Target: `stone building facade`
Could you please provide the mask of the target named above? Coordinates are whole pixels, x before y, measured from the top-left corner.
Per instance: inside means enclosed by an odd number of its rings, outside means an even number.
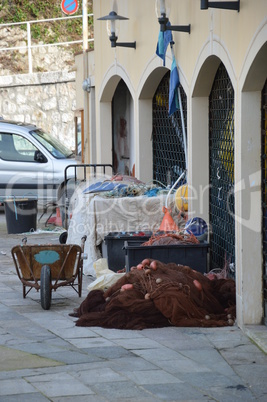
[[[267,188],[267,169],[266,160],[267,138],[266,90],[267,80],[267,32],[266,1],[240,0],[240,10],[201,8],[202,2],[194,0],[179,0],[179,2],[171,1],[170,22],[174,25],[190,25],[191,32],[173,32],[173,49],[179,73],[181,87],[185,94],[188,166],[187,171],[187,182],[190,190],[188,196],[188,215],[202,217],[210,227],[210,257],[219,251],[231,259],[236,281],[237,323],[240,327],[267,323],[267,214],[266,210]],[[99,0],[94,2],[94,53],[88,52],[87,66],[82,55],[76,58],[77,70],[77,107],[84,110],[86,147],[85,162],[114,163],[114,134],[118,129],[114,106],[118,105],[120,116],[127,121],[127,134],[130,146],[130,171],[134,166],[136,178],[148,182],[157,177],[158,167],[154,162],[157,139],[156,128],[159,120],[166,141],[169,132],[162,117],[167,109],[169,90],[165,91],[163,84],[168,81],[172,70],[173,56],[169,47],[166,54],[166,63],[155,53],[160,29],[157,17],[154,13],[155,1],[130,0],[117,0],[113,2]],[[98,19],[107,15],[112,11],[127,18],[127,21],[116,21],[119,25],[118,42],[136,42],[136,48],[111,47],[103,21]],[[90,78],[91,85],[87,101],[82,104],[83,95],[80,83],[86,77]],[[124,88],[125,100],[124,105],[119,104],[120,87]],[[177,172],[177,162],[171,165],[173,173]],[[222,198],[222,181],[227,187]],[[162,164],[169,158],[166,152],[162,158]],[[218,242],[214,242],[215,234],[221,236]],[[177,119],[170,118],[173,127]],[[221,230],[215,233],[217,225]]]

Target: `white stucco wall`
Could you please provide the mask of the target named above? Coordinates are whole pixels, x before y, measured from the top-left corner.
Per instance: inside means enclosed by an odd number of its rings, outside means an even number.
[[[181,83],[187,95],[188,105],[188,184],[193,189],[189,197],[189,214],[203,216],[208,222],[209,216],[209,163],[208,98],[217,69],[221,61],[225,65],[235,92],[235,212],[237,308],[238,325],[242,326],[246,324],[260,324],[263,315],[262,300],[262,262],[260,168],[260,101],[261,91],[267,77],[267,31],[266,0],[241,0],[239,13],[235,11],[214,9],[200,10],[200,2],[195,0],[182,0],[178,2],[172,1],[170,20],[173,25],[184,25],[191,24],[191,34],[173,31],[174,50],[179,70]],[[167,52],[166,67],[163,67],[161,59],[155,55],[159,26],[154,10],[155,0],[140,1],[118,0],[111,1],[97,0],[94,4],[94,24],[95,42],[93,75],[95,87],[95,128],[97,161],[103,163],[111,163],[112,131],[111,101],[117,84],[121,78],[125,81],[133,99],[133,131],[135,135],[135,143],[136,177],[147,182],[152,178],[152,98],[162,77],[171,66],[170,50]],[[96,20],[109,13],[113,9],[130,20],[120,22],[118,41],[136,41],[136,50],[124,48],[111,48],[104,22]]]

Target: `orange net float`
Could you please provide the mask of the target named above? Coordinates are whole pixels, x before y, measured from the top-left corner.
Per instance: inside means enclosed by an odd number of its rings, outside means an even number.
[[[121,286],[121,292],[128,290],[133,289],[133,284],[125,284]]]
[[[159,229],[161,231],[178,231],[179,229],[177,225],[175,223],[172,217],[171,217],[169,209],[165,207],[163,207],[164,216]]]

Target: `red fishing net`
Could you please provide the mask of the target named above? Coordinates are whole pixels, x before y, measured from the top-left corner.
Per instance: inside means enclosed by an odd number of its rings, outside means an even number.
[[[98,326],[106,328],[135,329],[153,328],[166,326],[201,327],[220,327],[234,324],[235,314],[235,283],[233,279],[216,279],[212,280],[188,267],[171,263],[165,264],[158,261],[147,259],[121,278],[105,292],[101,290],[93,290],[75,311],[72,316],[78,317],[77,326]]]
[[[179,245],[186,244],[199,244],[199,240],[191,233],[187,233],[181,230],[174,233],[163,233],[157,232],[153,235],[151,236],[149,240],[143,243],[142,242],[142,246],[147,246],[176,245],[181,244]]]

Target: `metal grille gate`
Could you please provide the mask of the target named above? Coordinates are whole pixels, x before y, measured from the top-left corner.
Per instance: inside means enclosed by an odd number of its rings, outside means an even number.
[[[226,260],[230,262],[232,270],[232,277],[234,274],[235,250],[234,194],[234,95],[234,91],[228,74],[222,62],[217,71],[209,99],[209,139],[210,155],[209,159],[210,173],[210,222],[211,226],[210,247],[210,268],[223,268]]]
[[[261,135],[262,143],[261,155],[262,177],[262,230],[263,258],[263,286],[264,308],[264,317],[265,325],[267,325],[267,79],[264,86],[262,93],[262,110],[261,127],[262,137]]]
[[[161,183],[165,185],[172,185],[178,178],[185,169],[185,159],[183,137],[182,130],[181,115],[179,110],[169,117],[168,112],[169,86],[170,72],[167,72],[161,81],[153,98],[153,178]],[[182,87],[180,85],[181,96],[185,125],[186,129],[187,115],[187,97]]]

